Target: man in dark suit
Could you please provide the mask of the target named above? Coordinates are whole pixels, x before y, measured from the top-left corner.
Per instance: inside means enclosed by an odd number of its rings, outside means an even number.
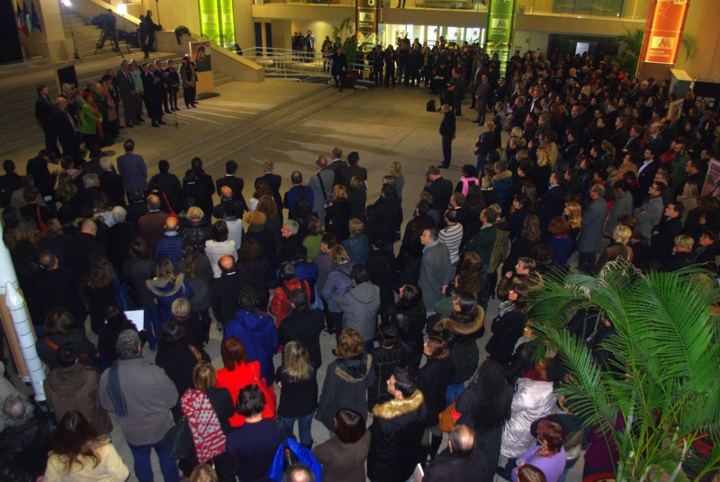
[[[81,164],[82,156],[80,148],[80,129],[76,120],[72,117],[68,111],[68,100],[62,97],[58,97],[55,101],[54,124],[62,150],[62,155],[72,157],[77,165]]]
[[[115,173],[111,160],[108,158],[101,158],[100,162],[103,172],[98,176],[100,184],[100,190],[104,192],[110,199],[115,206],[125,206],[125,188],[123,179],[119,174]]]
[[[43,293],[42,300],[42,312],[46,315],[53,309],[61,306],[67,308],[72,314],[78,325],[82,325],[84,320],[88,313],[79,291],[80,279],[69,269],[59,267],[59,259],[51,251],[44,251],[40,253],[39,259],[43,272],[38,278],[37,283],[38,289]]]
[[[51,158],[51,152],[46,149],[39,151],[38,156],[28,161],[27,168],[27,174],[32,175],[33,179],[33,184],[38,190],[50,209],[54,212],[54,203],[52,201],[54,197],[54,188],[56,181],[57,173],[51,173],[48,167],[48,163]]]
[[[548,237],[547,228],[550,222],[554,217],[562,215],[564,204],[563,190],[561,186],[561,181],[563,174],[558,171],[554,171],[550,177],[550,183],[547,191],[542,195],[538,201],[538,205],[537,214],[540,225],[546,238]]]
[[[228,186],[224,186],[219,190],[220,198],[220,202],[213,208],[213,216],[217,219],[223,219],[226,214],[226,203],[230,203],[234,205],[234,211],[239,217],[246,210],[242,202],[233,200],[233,190]]]
[[[64,258],[68,267],[72,270],[77,279],[82,279],[88,267],[88,262],[90,255],[95,253],[99,254],[106,255],[106,251],[103,245],[96,240],[97,230],[97,224],[92,220],[85,220],[81,226],[80,232],[72,239],[67,242],[64,249]]]
[[[139,219],[143,216],[148,213],[148,206],[145,201],[143,192],[137,188],[129,192],[129,202],[126,208],[126,221],[137,227]]]
[[[360,158],[357,152],[354,151],[349,153],[347,157],[348,166],[341,169],[341,176],[343,180],[343,183],[348,190],[352,179],[355,175],[361,177],[363,181],[367,181],[367,169],[363,168],[358,165]]]
[[[238,166],[234,160],[228,160],[225,166],[226,173],[224,177],[216,180],[216,184],[217,192],[221,192],[222,187],[227,186],[231,188],[233,201],[241,202],[243,207],[244,205],[243,211],[247,210],[247,204],[242,193],[244,186],[244,179],[240,177],[235,176]]]
[[[644,132],[644,130],[641,125],[635,124],[630,128],[629,135],[624,147],[621,149],[622,154],[617,154],[623,156],[628,153],[640,153],[642,145],[642,139]]]
[[[125,188],[128,192],[137,188],[147,192],[148,187],[147,178],[147,167],[143,157],[134,153],[135,145],[133,139],[127,139],[124,143],[125,154],[117,158],[117,163],[120,176],[122,176],[125,186]]]
[[[450,166],[452,154],[452,142],[455,137],[456,129],[456,120],[451,108],[448,104],[443,104],[441,108],[441,113],[444,115],[439,130],[442,140],[443,164],[439,167],[446,168]]]
[[[282,220],[283,201],[279,191],[282,181],[282,177],[273,173],[274,168],[274,164],[272,160],[264,161],[263,169],[264,175],[255,179],[255,186],[260,181],[266,182],[270,188],[273,194],[273,198],[277,206],[278,214]]]
[[[53,122],[55,110],[51,99],[49,95],[49,89],[47,85],[42,84],[37,87],[38,95],[35,106],[35,115],[45,135],[45,147],[54,157],[59,158],[61,154],[57,146],[57,140],[58,134]]]
[[[673,254],[673,249],[675,245],[675,238],[682,233],[682,224],[681,220],[684,209],[683,203],[678,201],[669,203],[665,209],[663,218],[660,221],[653,229],[650,241],[651,249],[651,268],[659,269],[668,262]]]
[[[223,255],[218,262],[221,270],[221,274],[220,278],[214,278],[211,283],[211,304],[215,318],[223,325],[234,318],[235,313],[240,309],[238,300],[241,283],[241,279],[237,272],[235,261],[232,256]]]
[[[153,62],[147,65],[147,71],[142,74],[143,78],[144,97],[146,105],[148,109],[148,114],[151,119],[153,128],[158,126],[167,124],[162,120],[163,115],[162,106],[162,81],[161,76]]]
[[[639,185],[639,191],[643,193],[647,192],[650,186],[653,184],[655,175],[658,167],[658,163],[655,159],[655,153],[649,149],[644,149],[644,162],[639,168],[637,178]]]
[[[213,206],[211,194],[207,190],[205,186],[197,182],[197,174],[195,170],[189,169],[186,173],[184,181],[185,185],[180,192],[178,203],[181,208],[184,209],[186,200],[192,197],[195,201],[194,205],[202,209],[204,215],[203,218],[210,222],[210,217],[213,211]]]
[[[622,150],[625,146],[629,138],[629,133],[625,126],[626,121],[624,117],[617,117],[614,123],[615,129],[610,138],[611,142],[615,148],[616,152],[616,158],[619,158]]]
[[[323,329],[324,323],[324,317],[322,311],[312,309],[304,291],[299,289],[295,289],[289,293],[290,306],[292,307],[292,312],[284,319],[279,328],[278,333],[280,343],[284,345],[291,341],[296,340],[302,342],[307,347],[310,359],[316,370],[322,365],[322,358],[319,339]]]
[[[123,106],[125,125],[128,128],[134,128],[135,124],[140,125],[140,123],[136,122],[135,103],[134,97],[135,93],[135,88],[134,81],[129,71],[128,63],[124,58],[120,65],[120,70],[115,77],[119,93]]]
[[[339,147],[334,147],[331,152],[331,160],[326,169],[332,170],[335,175],[334,185],[343,184],[342,174],[341,170],[349,165],[342,159],[342,149]]]
[[[169,162],[163,159],[159,161],[158,165],[159,173],[153,176],[150,181],[150,184],[160,185],[160,190],[165,193],[170,204],[177,210],[181,210],[179,206],[177,206],[177,199],[182,187],[180,181],[176,175],[169,173]]]
[[[427,183],[424,190],[432,195],[433,200],[431,206],[430,212],[428,214],[438,223],[449,204],[453,191],[453,186],[452,182],[442,177],[437,166],[429,166],[426,170]]]

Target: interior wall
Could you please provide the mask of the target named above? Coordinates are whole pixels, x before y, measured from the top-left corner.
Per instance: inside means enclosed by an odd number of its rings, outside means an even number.
[[[254,29],[254,21],[252,7],[252,0],[234,0],[234,9],[235,31],[236,41],[242,49],[251,48],[255,46]]]
[[[546,52],[548,48],[549,33],[543,32],[520,30],[516,30],[514,36],[514,49],[518,49],[522,52],[530,51],[539,52]]]
[[[716,16],[707,14],[712,11],[717,11],[717,0],[691,0],[684,31],[693,35],[697,41],[697,52],[694,58],[690,60],[685,60],[685,49],[681,47],[675,68],[686,70],[693,78],[701,77],[720,78],[720,33]]]

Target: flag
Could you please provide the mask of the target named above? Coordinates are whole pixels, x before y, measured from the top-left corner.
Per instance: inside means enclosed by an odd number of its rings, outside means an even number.
[[[30,13],[25,0],[24,0],[23,5],[23,11],[25,23],[27,30],[27,36],[31,35],[34,31],[34,27],[32,23]]]
[[[16,19],[17,27],[18,31],[25,33],[26,36],[28,36],[27,26],[25,24],[24,20],[23,13],[18,2],[16,1]]]
[[[31,2],[31,16],[32,24],[36,30],[42,32],[42,27],[36,10],[34,4],[34,2],[35,1]]]

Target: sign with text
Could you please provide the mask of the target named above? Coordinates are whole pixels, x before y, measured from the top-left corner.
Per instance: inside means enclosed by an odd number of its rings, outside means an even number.
[[[514,34],[514,25],[516,0],[490,0],[489,7],[487,34],[487,42],[486,49],[491,58],[496,53],[500,62],[500,69],[503,73],[506,68],[506,64],[509,57],[509,52],[511,48]]]
[[[651,0],[649,12],[644,32],[643,45],[641,51],[640,59],[644,62],[675,65],[677,58],[690,0]]]
[[[358,0],[356,10],[356,28],[358,45],[364,42],[369,42],[374,45],[377,41],[378,11],[378,0]]]

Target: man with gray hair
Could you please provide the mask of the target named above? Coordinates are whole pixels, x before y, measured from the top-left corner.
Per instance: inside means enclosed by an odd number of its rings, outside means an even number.
[[[107,195],[115,206],[125,206],[125,188],[122,176],[116,173],[111,160],[106,157],[102,157],[99,162],[102,172],[98,177],[100,190],[107,194]]]
[[[320,220],[324,225],[325,217],[325,208],[331,204],[332,198],[333,187],[335,183],[335,175],[333,171],[327,168],[327,159],[323,156],[318,156],[315,162],[315,166],[317,170],[315,174],[310,177],[308,184],[313,191],[313,204],[314,210],[317,214]]]
[[[135,225],[127,221],[127,211],[121,206],[115,206],[111,212],[111,216],[114,223],[108,232],[108,254],[116,269],[121,273],[123,263],[126,258],[131,244],[136,235],[136,229]]]
[[[123,330],[118,337],[115,346],[119,359],[100,378],[99,397],[102,407],[118,416],[118,421],[133,456],[135,474],[140,481],[153,481],[153,473],[151,463],[151,449],[154,449],[158,457],[164,481],[179,482],[179,474],[176,462],[169,458],[162,437],[174,425],[168,411],[177,404],[178,393],[173,383],[162,368],[152,364],[143,358],[140,338],[136,330]]]
[[[277,259],[278,267],[284,262],[293,262],[293,253],[296,247],[301,246],[303,238],[298,234],[299,230],[299,223],[292,219],[288,219],[283,224],[281,231],[281,248]]]
[[[474,430],[469,426],[459,423],[450,431],[447,448],[432,461],[427,464],[423,481],[434,482],[446,481],[469,482],[477,480],[486,480],[494,475],[495,467],[488,464],[482,450],[476,449],[475,436]]]
[[[591,201],[586,211],[582,217],[582,222],[578,244],[578,268],[583,271],[590,274],[593,273],[596,262],[596,255],[602,248],[602,231],[603,225],[607,212],[607,203],[603,197],[605,193],[604,185],[596,184],[589,189],[589,196]]]
[[[34,408],[31,402],[25,397],[17,393],[11,393],[5,397],[2,407],[2,417],[5,428],[0,434],[0,477],[4,480],[34,480],[43,475],[48,459],[48,455],[56,428],[51,416],[45,413],[40,413],[34,417]]]
[[[303,177],[301,171],[294,171],[291,175],[291,180],[293,187],[284,194],[283,206],[289,210],[289,219],[295,219],[296,215],[296,205],[301,198],[305,198],[309,204],[309,211],[306,213],[300,213],[304,216],[308,215],[313,210],[314,204],[314,196],[313,189],[309,186],[303,184]]]

